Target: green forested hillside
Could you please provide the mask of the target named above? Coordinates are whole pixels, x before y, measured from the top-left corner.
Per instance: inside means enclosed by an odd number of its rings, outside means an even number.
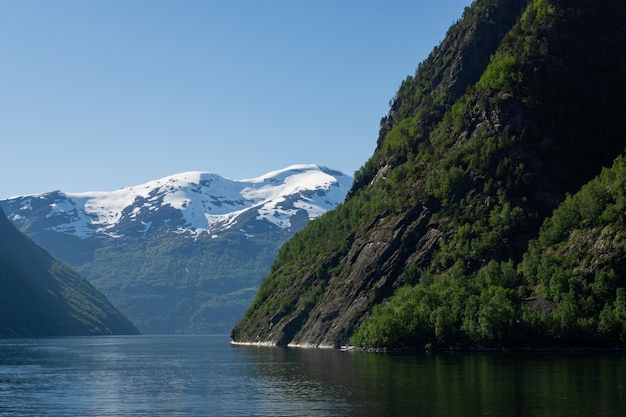
[[[116,334],[138,334],[137,329],[99,292],[83,277],[66,265],[57,260],[14,227],[0,209],[0,337],[27,337]]]
[[[563,203],[543,224],[538,239],[532,241],[520,267],[520,273],[526,283],[545,299],[543,308],[524,309],[524,320],[533,331],[545,333],[551,338],[573,343],[626,344],[626,298],[624,293],[626,285],[626,158],[621,154],[611,167],[603,169],[600,175],[572,196],[568,195]],[[534,307],[538,304],[537,295],[529,304]]]
[[[461,266],[454,267],[444,277],[424,273],[417,284],[400,288],[384,307],[377,306],[372,317],[361,327],[353,340],[357,345],[391,346],[447,344],[478,346],[522,345],[527,346],[586,345],[601,346],[626,345],[626,202],[626,160],[620,155],[610,169],[606,169],[574,195],[568,197],[542,225],[538,237],[529,243],[529,249],[520,263],[491,260],[468,279]]]
[[[205,234],[195,238],[164,232],[150,240],[128,237],[121,242],[117,240],[103,241],[87,261],[77,264],[76,269],[113,300],[118,308],[126,313],[141,330],[145,334],[202,333],[227,333],[250,303],[263,275],[268,271],[274,255],[290,234],[279,230],[256,235],[254,239],[250,239],[238,230],[221,232],[218,239]]]
[[[355,183],[345,203],[296,234],[283,248],[251,307],[232,333],[234,341],[336,346],[351,343],[362,346],[409,347],[462,345],[476,347],[575,344],[611,345],[624,344],[623,215],[623,178],[619,179],[626,139],[626,3],[604,1],[506,0],[477,0],[414,74],[402,82],[387,116],[383,118],[376,151],[355,176]]]

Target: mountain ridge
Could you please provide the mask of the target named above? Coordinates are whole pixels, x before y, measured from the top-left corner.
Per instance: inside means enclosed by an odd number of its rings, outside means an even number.
[[[49,251],[78,270],[98,288],[145,333],[227,333],[251,301],[263,276],[269,272],[270,265],[282,243],[313,219],[342,202],[353,179],[337,171],[311,164],[300,164],[273,171],[253,179],[231,180],[216,174],[196,171],[177,174],[110,192],[63,193],[59,191],[0,200],[0,205],[16,226]]]
[[[40,194],[13,197],[2,201],[2,205],[9,213],[10,220],[19,227],[26,231],[35,226],[32,221],[35,216],[25,214],[34,210],[49,210],[36,214],[52,224],[45,229],[73,235],[82,239],[101,234],[114,238],[123,237],[122,230],[133,225],[146,233],[151,227],[148,218],[158,218],[157,213],[166,207],[180,213],[168,212],[166,218],[182,233],[218,233],[233,227],[239,217],[249,210],[256,211],[259,219],[263,219],[282,228],[290,228],[289,218],[298,208],[306,211],[311,219],[342,202],[342,198],[337,198],[331,193],[332,187],[349,187],[353,179],[339,172],[315,165],[302,164],[271,172],[256,178],[240,180],[229,180],[215,173],[192,171],[171,175],[136,186],[125,187],[111,192],[91,192],[69,193],[58,191]],[[292,200],[297,196],[301,201],[293,201],[291,207],[284,209],[286,195]]]

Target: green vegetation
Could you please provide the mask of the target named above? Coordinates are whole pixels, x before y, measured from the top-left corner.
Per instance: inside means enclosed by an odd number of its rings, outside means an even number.
[[[417,285],[400,288],[384,307],[376,305],[370,319],[364,323],[353,338],[355,344],[361,346],[418,346],[457,345],[485,347],[522,344],[529,345],[590,344],[602,346],[626,343],[626,300],[624,291],[626,281],[626,159],[620,155],[610,169],[605,168],[600,175],[564,201],[544,223],[537,239],[530,242],[528,251],[516,269],[512,261],[498,263],[492,260],[476,272],[469,275],[460,261],[444,274],[435,275],[422,270]],[[500,215],[500,221],[506,223],[507,215]],[[465,233],[462,229],[453,239]],[[443,247],[448,253],[451,248]]]
[[[612,169],[604,168],[600,175],[572,196],[568,196],[550,218],[546,219],[537,241],[532,241],[521,267],[529,285],[537,287],[537,291],[553,302],[551,315],[541,315],[541,323],[554,337],[574,342],[589,340],[626,344],[626,329],[624,295],[626,283],[626,161],[622,155],[615,160]]]
[[[0,337],[29,337],[114,334],[138,334],[137,329],[99,292],[84,278],[66,265],[57,260],[16,229],[6,218],[0,209]]]
[[[478,1],[474,2],[414,74],[403,81],[381,123],[377,150],[358,172],[345,205],[315,221],[285,244],[250,309],[231,334],[235,340],[340,344],[350,343],[366,347],[481,347],[582,345],[606,346],[625,345],[625,178],[623,152],[626,145],[626,113],[625,33],[620,29],[626,17],[626,5],[616,2],[535,0],[527,1]]]
[[[614,24],[616,16],[625,16],[622,5],[616,15],[587,2],[571,7],[534,0],[507,37],[476,85],[445,114],[437,136],[431,139],[435,156],[449,159],[448,168],[421,172],[432,195],[442,200],[453,228],[435,256],[439,263],[426,269],[416,286],[400,289],[383,308],[379,305],[351,341],[361,346],[430,346],[445,345],[486,346],[584,344],[599,345],[624,344],[623,276],[624,196],[623,158],[617,160],[612,170],[607,170],[573,197],[568,197],[541,228],[538,240],[531,240],[522,263],[520,257],[530,236],[534,236],[538,219],[544,218],[551,207],[543,203],[563,199],[558,193],[572,190],[607,162],[607,158],[620,152],[626,141],[605,130],[602,120],[612,125],[617,112],[624,109],[624,100],[614,95],[614,89],[625,84],[623,74],[617,77],[596,66],[581,68],[577,61],[593,59],[573,50],[582,47],[562,38],[549,43],[547,37],[566,31],[574,38],[583,38],[583,31],[598,32],[592,25]],[[476,105],[483,111],[504,113],[506,126],[498,132],[472,126]],[[579,86],[607,92],[597,108],[572,95]],[[473,129],[474,147],[462,143],[460,153],[449,150],[466,129]],[[625,43],[620,38],[608,56],[598,57],[601,62],[610,62],[623,55],[617,45]],[[556,165],[545,172],[532,168],[541,158]],[[567,70],[558,77],[550,74],[557,59]],[[532,117],[534,124],[526,123],[520,130],[515,124],[524,114]],[[552,150],[537,142],[541,137],[553,139]],[[515,158],[515,153],[534,152],[533,159]],[[594,17],[581,21],[586,12]],[[604,252],[596,250],[601,243]]]
[[[195,239],[173,233],[164,233],[150,240],[128,237],[118,240],[103,241],[90,258],[82,262],[75,262],[77,270],[83,274],[135,323],[142,333],[157,334],[190,333],[227,333],[252,301],[262,276],[269,272],[271,263],[280,246],[288,238],[288,233],[281,231],[261,233],[249,238],[239,230],[231,230],[220,234],[217,239],[204,234]]]

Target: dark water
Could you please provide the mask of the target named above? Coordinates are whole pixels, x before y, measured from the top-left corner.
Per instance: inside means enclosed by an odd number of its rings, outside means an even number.
[[[626,416],[626,355],[598,353],[417,354],[409,355],[230,346],[228,336],[138,336],[128,337],[66,338],[11,340],[0,340],[0,416],[378,416]]]

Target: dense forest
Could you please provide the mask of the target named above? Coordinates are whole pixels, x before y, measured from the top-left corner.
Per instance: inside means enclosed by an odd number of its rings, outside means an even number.
[[[578,0],[476,0],[412,76],[405,78],[390,103],[389,114],[382,118],[376,152],[356,174],[354,184],[344,204],[311,223],[284,245],[246,315],[231,332],[234,342],[340,346],[407,348],[465,347],[620,346],[626,345],[626,286],[625,227],[626,164],[623,154],[626,143],[626,4],[621,2]]]

